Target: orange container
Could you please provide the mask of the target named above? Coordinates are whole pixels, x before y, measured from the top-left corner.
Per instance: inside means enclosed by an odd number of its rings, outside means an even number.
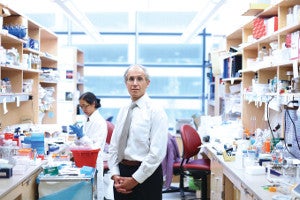
[[[265,153],[270,153],[271,149],[270,142],[270,140],[266,140],[264,143],[264,147]]]
[[[94,168],[96,167],[96,163],[99,151],[101,150],[99,149],[84,150],[82,149],[75,149],[71,150],[72,153],[74,158],[75,164],[78,167],[89,166]]]
[[[30,148],[23,148],[18,150],[18,155],[22,156],[26,156],[31,157],[32,153],[32,149]]]

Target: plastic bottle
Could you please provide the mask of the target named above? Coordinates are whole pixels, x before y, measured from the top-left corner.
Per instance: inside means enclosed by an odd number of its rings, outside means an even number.
[[[32,157],[33,155],[33,160],[36,161],[37,157],[37,150],[35,149],[33,149],[33,153]]]
[[[280,140],[276,145],[272,152],[272,159],[274,164],[282,165],[281,164],[283,163],[284,157],[283,158],[284,154],[284,139],[282,138],[280,138]]]
[[[266,56],[268,56],[268,51],[266,47],[267,46],[263,46],[261,52],[262,50],[263,54],[264,58]]]
[[[286,25],[289,26],[293,25],[294,21],[293,23],[293,8],[291,7],[289,8],[288,9],[288,14],[286,16]]]
[[[12,88],[10,79],[7,77],[6,77],[2,79],[2,88],[3,86],[2,91],[4,93],[11,93],[12,91],[12,89],[10,88]]]
[[[259,61],[263,61],[265,56],[268,56],[268,51],[266,47],[267,46],[263,46],[261,50],[259,51],[258,55],[258,59]]]
[[[5,64],[6,62],[6,48],[5,50],[3,46],[0,46],[0,64]]]
[[[19,147],[22,148],[22,145],[24,141],[25,135],[22,133],[20,133],[19,138]]]
[[[271,149],[270,146],[271,148],[270,143],[270,139],[267,139],[264,143],[264,149],[265,153],[270,153]]]
[[[242,150],[242,167],[245,168],[245,158],[246,160],[248,156],[247,151],[248,150]]]
[[[284,145],[283,154],[284,159],[292,158],[293,157],[290,152],[291,148],[292,148],[292,144],[289,143],[288,145],[287,143],[285,147]]]

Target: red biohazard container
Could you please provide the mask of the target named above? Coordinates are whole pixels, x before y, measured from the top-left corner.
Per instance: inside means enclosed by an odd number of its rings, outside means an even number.
[[[72,149],[71,151],[73,155],[75,163],[76,166],[81,168],[81,167],[85,166],[89,166],[94,168],[96,167],[96,163],[99,151],[101,150],[99,149],[87,149],[89,150],[81,149]]]

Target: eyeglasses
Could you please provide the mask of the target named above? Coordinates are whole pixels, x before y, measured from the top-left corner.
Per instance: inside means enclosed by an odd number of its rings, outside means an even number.
[[[91,104],[88,104],[84,105],[80,105],[78,106],[82,109],[85,109],[89,107],[90,105]]]
[[[139,83],[144,81],[146,79],[144,77],[140,76],[136,77],[129,77],[127,80],[127,82],[132,83],[135,81]]]

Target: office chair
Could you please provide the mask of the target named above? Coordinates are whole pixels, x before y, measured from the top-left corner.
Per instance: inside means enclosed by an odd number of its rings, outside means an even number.
[[[195,179],[201,179],[201,199],[204,200],[209,199],[208,190],[207,178],[210,173],[210,160],[202,158],[194,158],[199,153],[202,142],[200,136],[196,130],[192,126],[185,124],[180,127],[180,132],[183,145],[183,149],[181,165],[180,186],[181,192],[181,196],[185,197],[184,196],[184,192],[188,190],[184,186],[184,177],[187,176],[193,177]]]
[[[113,116],[111,116],[107,118],[106,121],[112,122],[113,118]]]
[[[110,142],[114,128],[114,124],[109,121],[106,121],[107,125],[107,131],[108,129],[106,140],[106,144],[109,145],[110,143]],[[103,163],[103,167],[104,173],[107,173],[108,169],[109,170],[107,161],[104,161]]]

